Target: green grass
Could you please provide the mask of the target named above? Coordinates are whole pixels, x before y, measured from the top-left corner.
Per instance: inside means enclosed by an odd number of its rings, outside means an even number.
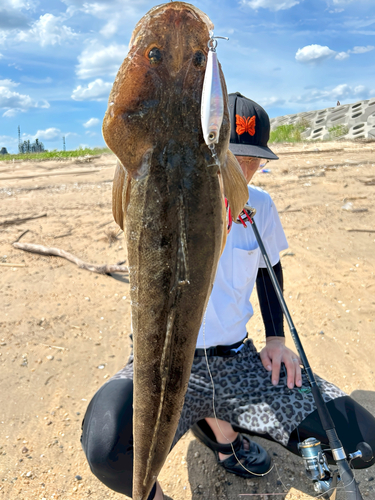
[[[302,120],[294,124],[282,125],[278,127],[270,133],[270,143],[293,142],[300,142],[303,140],[301,134],[311,125],[307,120]]]
[[[107,154],[112,154],[111,150],[105,147],[103,148],[95,148],[91,149],[87,148],[83,149],[77,149],[73,151],[47,151],[39,153],[15,154],[0,155],[0,161],[12,161],[13,159],[18,160],[35,160],[52,159],[71,158],[80,157],[88,155],[95,155],[109,153]]]
[[[331,139],[337,139],[345,135],[349,132],[349,128],[346,126],[341,124],[330,127],[328,130]]]

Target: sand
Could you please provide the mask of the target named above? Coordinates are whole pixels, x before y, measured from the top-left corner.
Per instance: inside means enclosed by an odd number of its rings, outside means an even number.
[[[80,445],[80,425],[88,403],[98,388],[126,362],[129,352],[130,315],[129,286],[127,274],[99,275],[80,269],[66,260],[27,253],[12,247],[12,243],[25,231],[20,241],[62,248],[89,262],[114,264],[127,259],[122,233],[113,221],[111,211],[111,184],[115,163],[113,155],[103,155],[92,160],[0,163],[0,370],[0,499],[24,500],[47,499],[119,499],[124,497],[107,489],[91,474]],[[375,142],[326,142],[276,146],[281,161],[269,163],[270,173],[257,173],[253,183],[269,191],[279,210],[290,247],[282,256],[286,299],[313,369],[351,394],[375,414],[374,352],[375,290],[375,228],[374,223],[375,179]],[[173,450],[162,471],[160,481],[167,495],[174,499],[308,499],[315,496],[311,483],[305,477],[302,460],[286,452],[281,446],[260,440],[273,456],[275,467],[269,476],[259,480],[245,480],[227,473],[216,464],[213,454],[188,433]],[[375,499],[374,469],[356,472],[363,495]],[[263,347],[264,333],[255,295],[255,315],[247,326],[258,346]],[[268,493],[285,495],[239,497],[239,494]],[[40,217],[27,221],[19,220],[28,217]],[[288,332],[288,345],[293,346]]]

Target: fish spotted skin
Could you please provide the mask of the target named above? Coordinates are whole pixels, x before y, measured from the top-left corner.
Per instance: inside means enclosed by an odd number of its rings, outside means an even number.
[[[103,134],[107,144],[119,160],[113,185],[113,213],[118,224],[126,230],[131,290],[132,323],[134,342],[134,412],[133,416],[134,454],[133,499],[140,500],[147,498],[170,450],[177,427],[191,370],[198,332],[213,284],[225,230],[222,185],[220,174],[203,139],[200,121],[200,108],[209,33],[212,25],[207,16],[192,5],[181,2],[170,2],[154,8],[141,19],[134,30],[129,51],[118,73],[111,92],[103,126]],[[223,122],[216,150],[221,164],[226,164],[230,130],[225,81],[221,72],[225,101]]]

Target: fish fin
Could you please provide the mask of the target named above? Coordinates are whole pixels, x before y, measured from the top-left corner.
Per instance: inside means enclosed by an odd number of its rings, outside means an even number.
[[[236,158],[232,152],[229,149],[226,154],[226,158],[224,164],[221,168],[222,177],[223,177],[224,192],[231,209],[232,219],[235,221],[245,205],[248,199],[249,195],[247,183],[241,168]]]
[[[126,211],[129,202],[130,196],[130,177],[128,173],[121,163],[122,162],[118,161],[116,167],[113,183],[112,192],[112,212],[115,220],[118,225],[124,230],[124,226]]]
[[[225,247],[227,236],[227,212],[225,203],[225,199],[223,182],[222,175],[219,175],[219,180],[222,196],[222,216],[224,223],[223,227],[222,240],[221,253],[223,252]]]

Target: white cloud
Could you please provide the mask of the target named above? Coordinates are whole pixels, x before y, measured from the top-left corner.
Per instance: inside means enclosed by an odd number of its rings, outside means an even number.
[[[26,76],[21,76],[21,80],[28,83],[41,84],[53,83],[52,82],[52,78],[48,77],[40,79],[41,78],[37,78]]]
[[[362,85],[355,86],[351,86],[347,84],[341,84],[330,90],[312,89],[308,92],[295,98],[290,99],[290,102],[303,103],[311,103],[315,102],[330,103],[334,103],[338,100],[342,101],[346,100],[347,101],[363,100],[375,96],[375,89],[370,89]]]
[[[109,38],[116,34],[117,31],[121,20],[119,17],[113,17],[115,18],[109,20],[106,24],[100,31],[100,32],[104,37]]]
[[[113,83],[105,82],[99,78],[94,81],[89,83],[87,87],[85,88],[80,85],[75,89],[74,89],[71,98],[77,101],[81,101],[92,100],[99,101],[108,99],[109,93]]]
[[[2,5],[4,8],[13,9],[33,10],[37,6],[38,2],[34,0],[2,0]]]
[[[285,103],[285,99],[284,99],[274,96],[271,97],[263,99],[260,99],[259,102],[262,106],[266,108],[269,107],[281,105]]]
[[[52,128],[48,128],[45,130],[38,130],[35,135],[30,138],[34,140],[37,138],[40,140],[45,141],[52,140],[60,138],[64,135],[61,131],[61,130],[57,128],[51,127]]]
[[[53,128],[48,128],[45,130],[38,130],[36,134],[35,133],[35,137],[40,139],[41,140],[53,140],[62,137],[63,134],[60,129],[51,127]]]
[[[95,126],[99,124],[100,122],[101,121],[97,118],[90,118],[87,122],[82,125],[86,128],[87,128]]]
[[[107,47],[100,46],[93,44],[86,48],[78,58],[79,63],[76,68],[76,73],[79,78],[84,79],[92,78],[100,76],[112,76],[116,74],[128,51],[125,45],[112,44]]]
[[[3,54],[0,53],[0,59],[4,57]]]
[[[8,64],[8,67],[14,67],[16,70],[21,71],[22,71],[22,68],[18,65],[15,63],[12,63]]]
[[[374,50],[375,48],[374,46],[369,45],[365,47],[363,46],[356,46],[351,50],[347,51],[353,54],[361,54]]]
[[[12,1],[2,0],[0,7],[0,30],[8,31],[10,30],[23,28],[27,27],[29,20],[22,11],[29,10],[24,4],[24,2],[20,2]]]
[[[326,59],[333,57],[337,60],[342,61],[350,57],[350,54],[362,54],[371,51],[375,49],[375,47],[370,45],[366,46],[356,46],[351,50],[339,52],[332,50],[326,46],[315,45],[310,45],[298,50],[295,57],[298,62],[305,63],[313,63],[320,62]]]
[[[268,9],[272,11],[286,10],[300,3],[300,0],[241,0],[242,5],[251,7],[253,9],[257,9],[261,8]]]
[[[339,61],[346,59],[350,57],[348,53],[346,52],[340,52],[336,54],[335,57],[336,60],[341,60]]]
[[[0,87],[16,87],[20,84],[9,79],[3,79],[5,80],[0,80]]]
[[[106,23],[100,31],[101,35],[108,38],[112,36],[121,28],[122,32],[133,29],[136,23],[146,12],[151,6],[149,0],[137,0],[137,2],[133,2],[121,0],[95,0],[91,2],[86,0],[62,0],[68,7],[67,12],[72,13],[80,11],[97,18]]]
[[[0,135],[0,148],[2,147],[6,147],[8,151],[8,153],[17,152],[18,152],[18,138],[13,136],[14,137],[4,135]]]
[[[37,101],[31,98],[30,96],[16,92],[13,89],[19,85],[18,83],[12,81],[12,80],[7,79],[5,80],[0,80],[0,107],[6,110],[2,116],[9,117],[13,116],[19,112],[24,112],[32,108],[49,108],[49,103],[45,100]]]
[[[337,53],[332,50],[327,46],[322,46],[317,44],[314,44],[303,47],[302,49],[298,49],[297,54],[296,52],[295,58],[298,62],[305,63],[311,63],[320,62],[335,55]]]
[[[5,112],[3,113],[2,117],[13,117],[17,115],[20,111],[23,111],[17,108],[12,108],[14,109],[9,109]]]
[[[40,44],[41,46],[61,44],[68,40],[75,39],[78,35],[69,27],[62,23],[66,20],[66,16],[55,16],[52,14],[48,13],[41,16],[38,20],[33,23],[31,29],[25,31],[21,31],[17,34],[16,39],[22,42],[35,42]]]
[[[34,134],[22,134],[22,141],[26,140],[35,141],[36,138],[40,141],[53,141],[60,140],[64,136],[66,139],[71,136],[77,136],[78,134],[71,132],[64,132],[55,127],[51,127],[44,130],[39,130]]]

